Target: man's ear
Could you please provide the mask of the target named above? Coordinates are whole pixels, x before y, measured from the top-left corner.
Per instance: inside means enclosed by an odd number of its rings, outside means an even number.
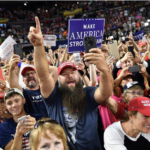
[[[26,101],[25,98],[23,98],[23,102],[25,105]]]

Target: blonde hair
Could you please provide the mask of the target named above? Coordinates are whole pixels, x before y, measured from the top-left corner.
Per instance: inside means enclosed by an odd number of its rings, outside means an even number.
[[[122,95],[122,99],[124,103],[128,103],[127,99],[125,97],[127,93],[131,90],[134,90],[139,89],[143,92],[141,93],[144,94],[144,92],[141,86],[137,85],[136,85],[132,87],[131,88],[124,91]]]
[[[63,128],[58,124],[52,123],[51,122],[45,122],[47,121],[51,120],[49,119],[51,118],[42,118],[42,119],[37,121],[37,122],[44,121],[46,121],[44,122],[46,123],[39,124],[37,128],[38,129],[33,129],[30,134],[30,144],[31,150],[37,150],[37,148],[39,141],[39,137],[42,136],[45,138],[51,139],[50,138],[47,133],[47,131],[49,131],[54,134],[57,138],[62,140],[64,146],[64,150],[69,150],[68,147],[67,142],[67,138]]]

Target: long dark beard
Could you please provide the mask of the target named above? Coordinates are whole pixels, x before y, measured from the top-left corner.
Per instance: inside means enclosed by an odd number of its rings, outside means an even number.
[[[75,83],[75,87],[71,87],[69,88],[66,84],[62,85],[63,84],[59,83],[59,87],[62,97],[63,102],[63,106],[66,108],[69,115],[73,115],[76,111],[79,118],[80,117],[81,117],[85,111],[86,101],[86,97],[84,92],[82,83],[81,78],[79,81]]]

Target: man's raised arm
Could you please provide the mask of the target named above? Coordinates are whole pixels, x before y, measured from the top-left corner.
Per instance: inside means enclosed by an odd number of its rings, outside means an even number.
[[[21,60],[20,61],[20,56],[19,56],[15,54],[12,55],[14,56],[12,56],[10,61],[9,64],[10,64],[9,77],[8,81],[9,81],[10,88],[17,88],[21,90],[22,92],[22,88],[19,84],[19,71],[17,71],[18,64]]]
[[[47,60],[45,53],[45,51],[43,41],[43,36],[41,30],[40,23],[38,17],[35,17],[36,24],[36,28],[32,27],[30,27],[30,31],[28,35],[28,37],[31,43],[33,44],[34,48],[35,67],[35,69],[39,78],[40,84],[41,92],[44,98],[48,98],[50,94],[51,94],[53,90],[55,85],[54,80],[52,76],[49,72],[49,68]]]
[[[113,78],[109,70],[107,63],[106,63],[104,54],[97,48],[94,48],[90,50],[90,53],[85,54],[85,61],[89,61],[89,64],[95,64],[98,70],[100,70],[100,81],[99,86],[96,90],[94,95],[95,99],[97,102],[97,103],[101,104],[102,103],[110,97],[112,93],[113,89]]]

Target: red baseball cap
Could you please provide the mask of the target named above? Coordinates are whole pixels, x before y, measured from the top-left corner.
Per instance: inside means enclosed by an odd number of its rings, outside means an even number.
[[[117,73],[117,78],[119,76],[122,70],[121,68]],[[130,74],[128,75],[132,75],[133,74],[129,72],[129,71],[125,72]]]
[[[86,53],[84,52],[80,52],[80,55],[84,55]]]
[[[5,94],[6,93],[0,93],[0,98],[4,98]]]
[[[128,107],[128,111],[137,111],[141,113],[146,116],[150,116],[150,99],[146,97],[137,97],[133,99],[132,99],[129,104]]]
[[[139,42],[138,45],[140,47],[148,43],[146,42]]]
[[[30,66],[27,66],[23,68],[21,72],[22,77],[23,76],[25,72],[25,71],[30,70],[36,71],[35,70],[35,68]]]
[[[58,75],[60,75],[60,73],[61,73],[63,69],[68,68],[73,68],[77,70],[78,70],[74,63],[67,61],[69,62],[65,62],[61,64],[58,68]]]

